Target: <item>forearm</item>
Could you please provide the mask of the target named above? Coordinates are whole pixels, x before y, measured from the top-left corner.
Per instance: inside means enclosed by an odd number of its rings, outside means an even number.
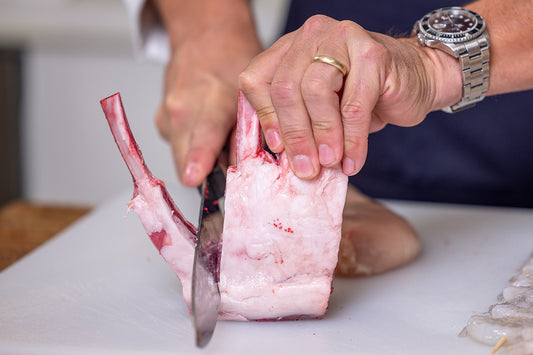
[[[160,15],[168,34],[171,47],[176,49],[185,40],[198,37],[207,31],[211,30],[216,31],[218,35],[222,35],[224,31],[230,32],[235,31],[245,31],[249,33],[254,27],[252,15],[248,0],[152,0]],[[252,30],[251,35],[256,35]]]
[[[524,90],[533,89],[533,0],[479,0],[464,7],[480,14],[485,19],[490,40],[490,72],[489,87],[487,95],[492,95]]]

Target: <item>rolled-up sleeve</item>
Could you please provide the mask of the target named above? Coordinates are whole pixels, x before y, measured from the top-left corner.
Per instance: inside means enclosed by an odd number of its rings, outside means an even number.
[[[122,0],[128,14],[132,42],[136,55],[141,58],[166,63],[170,56],[170,49],[167,34],[157,11],[150,0]]]

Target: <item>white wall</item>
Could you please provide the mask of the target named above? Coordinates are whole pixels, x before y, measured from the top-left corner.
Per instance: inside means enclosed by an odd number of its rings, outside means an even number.
[[[163,67],[155,65],[137,63],[126,53],[115,50],[88,53],[75,47],[68,48],[31,48],[26,58],[24,88],[25,118],[23,134],[24,193],[26,198],[33,200],[68,203],[96,204],[108,198],[111,193],[130,186],[131,179],[116,147],[99,104],[99,100],[117,91],[121,92],[132,129],[153,172],[165,180],[175,179],[170,155],[166,145],[158,136],[152,121],[160,96],[160,89]]]
[[[131,179],[115,145],[99,104],[99,100],[117,91],[121,92],[131,126],[151,170],[159,177],[171,182],[176,180],[170,152],[166,144],[158,135],[153,122],[153,116],[161,97],[163,66],[152,63],[142,63],[134,60],[130,46],[126,14],[118,0],[100,1],[25,0],[0,2],[0,45],[23,46],[27,50],[24,63],[23,122],[23,171],[24,198],[35,201],[75,204],[99,204],[118,192],[131,188]],[[262,40],[268,44],[274,40],[283,22],[287,0],[256,0],[254,6]]]

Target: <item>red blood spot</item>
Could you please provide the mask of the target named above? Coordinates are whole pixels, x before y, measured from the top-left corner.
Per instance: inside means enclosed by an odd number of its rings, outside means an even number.
[[[166,235],[166,230],[163,230],[159,231],[150,233],[150,237],[155,247],[159,250],[164,246],[167,245],[171,245],[170,240],[167,240]]]
[[[294,233],[294,230],[291,228],[290,227],[284,228],[283,224],[280,221],[279,223],[279,218],[277,218],[268,224],[271,224],[276,228],[282,231],[289,233]]]
[[[218,199],[217,201],[216,199],[214,202],[213,200],[213,205],[218,205],[219,203]]]

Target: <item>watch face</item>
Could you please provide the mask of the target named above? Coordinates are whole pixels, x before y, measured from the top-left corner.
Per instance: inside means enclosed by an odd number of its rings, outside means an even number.
[[[428,21],[429,27],[439,32],[449,33],[453,33],[466,32],[473,29],[477,25],[477,20],[475,16],[465,11],[450,10],[446,10],[435,14],[430,17]]]
[[[419,32],[430,38],[445,42],[460,42],[467,41],[476,37],[483,32],[485,24],[482,18],[477,14],[471,11],[457,7],[450,7],[436,10],[426,15],[419,23]]]

